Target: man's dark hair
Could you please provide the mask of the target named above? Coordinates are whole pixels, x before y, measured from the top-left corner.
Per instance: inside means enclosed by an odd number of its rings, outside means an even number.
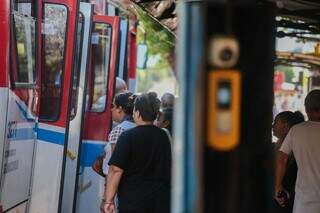
[[[136,111],[139,111],[143,121],[154,121],[156,118],[160,108],[160,101],[157,97],[157,94],[153,92],[148,92],[150,93],[144,93],[136,97],[134,105]]]
[[[306,112],[320,112],[320,90],[311,90],[313,91],[309,92],[305,99],[305,106]]]

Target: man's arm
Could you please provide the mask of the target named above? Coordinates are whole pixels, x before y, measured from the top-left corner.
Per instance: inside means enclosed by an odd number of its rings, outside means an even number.
[[[279,191],[283,190],[282,182],[286,169],[286,167],[288,159],[288,155],[285,153],[281,151],[279,151],[277,157],[276,165],[275,182],[275,198],[276,198]],[[280,201],[280,205],[283,205],[280,200],[279,200],[277,199],[278,203]]]
[[[107,183],[105,189],[105,198],[104,211],[106,212],[110,212],[114,211],[114,198],[117,191],[120,180],[123,174],[123,169],[113,165],[112,164],[109,168],[107,179]]]

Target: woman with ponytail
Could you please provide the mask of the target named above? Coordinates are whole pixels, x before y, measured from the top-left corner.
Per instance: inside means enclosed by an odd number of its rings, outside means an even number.
[[[104,149],[104,154],[101,156],[99,156],[93,165],[93,169],[99,174],[107,179],[108,171],[109,170],[108,161],[110,160],[112,153],[115,148],[118,139],[122,132],[123,132],[136,126],[133,120],[132,114],[133,112],[135,96],[130,92],[124,92],[116,95],[112,104],[112,110],[111,108],[112,116],[112,120],[119,124],[113,128],[109,134],[108,142]],[[101,208],[100,206],[101,212],[104,212],[103,207],[105,200],[106,199],[102,199]]]
[[[106,145],[105,150],[106,155],[104,159],[103,166],[103,173],[106,175],[108,172],[108,162],[114,149],[118,139],[122,132],[123,132],[136,126],[136,124],[134,123],[132,115],[133,115],[134,101],[136,96],[134,95],[130,92],[124,92],[116,95],[112,104],[112,110],[111,108],[112,116],[112,120],[119,124],[118,125],[114,127],[110,133],[109,134],[108,140],[108,144]]]

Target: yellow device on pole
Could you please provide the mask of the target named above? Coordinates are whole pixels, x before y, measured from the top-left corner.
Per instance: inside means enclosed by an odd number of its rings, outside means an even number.
[[[233,149],[238,146],[240,139],[240,122],[241,104],[240,100],[241,96],[241,76],[240,71],[236,70],[213,70],[208,72],[208,97],[207,110],[208,114],[207,125],[207,141],[209,146],[218,151],[229,151]]]

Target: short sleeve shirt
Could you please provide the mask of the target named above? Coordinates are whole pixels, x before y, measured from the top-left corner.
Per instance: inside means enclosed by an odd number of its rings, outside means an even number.
[[[320,122],[307,121],[294,126],[290,130],[283,143],[279,150],[289,155],[292,151],[293,152],[298,168],[296,184],[295,190],[297,198],[302,201],[307,202],[320,202]]]
[[[151,203],[162,200],[163,204],[159,206],[168,206],[170,202],[169,198],[170,196],[171,163],[171,145],[167,134],[161,129],[153,125],[142,125],[129,130],[120,135],[115,149],[109,162],[109,165],[114,165],[124,170],[118,189],[119,205],[119,210],[132,210],[143,209],[146,203],[150,204]],[[163,201],[163,200],[167,200],[168,202]]]

